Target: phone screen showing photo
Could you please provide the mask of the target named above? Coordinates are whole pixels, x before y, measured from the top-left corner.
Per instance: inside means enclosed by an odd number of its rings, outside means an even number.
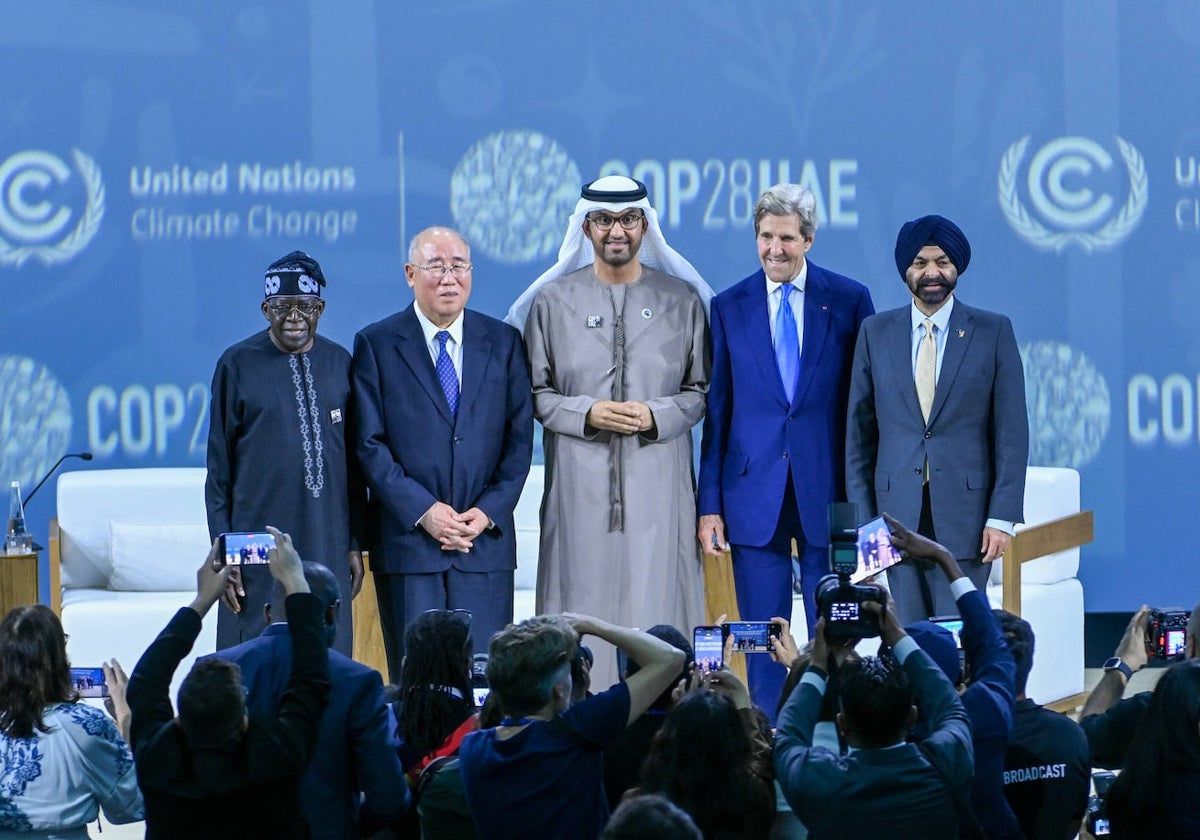
[[[734,652],[751,653],[767,653],[774,649],[770,638],[771,634],[778,635],[781,631],[780,625],[765,621],[744,621],[742,622],[731,622],[723,625],[728,636],[732,636],[734,640],[733,647]]]
[[[230,532],[222,535],[222,548],[225,566],[261,565],[269,563],[269,550],[275,547],[275,539],[271,534],[264,532]]]
[[[706,673],[720,669],[723,664],[723,632],[720,626],[699,626],[694,628],[693,648],[694,652],[694,662],[699,669]]]
[[[856,571],[851,576],[851,583],[860,583],[900,562],[903,558],[891,543],[889,529],[883,517],[878,517],[858,528],[858,563]]]
[[[85,698],[100,698],[110,696],[104,677],[103,668],[71,668],[71,677],[74,688]]]

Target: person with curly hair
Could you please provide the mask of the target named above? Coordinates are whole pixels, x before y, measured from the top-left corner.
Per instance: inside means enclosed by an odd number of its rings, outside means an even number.
[[[400,700],[394,707],[398,721],[401,762],[412,784],[429,762],[443,755],[454,755],[463,737],[476,728],[478,718],[471,683],[473,641],[471,632],[472,616],[469,611],[434,609],[421,614],[408,625],[405,635],[405,655],[401,670]]]
[[[705,686],[684,695],[669,712],[653,742],[642,771],[642,784],[637,793],[661,794],[688,813],[707,840],[766,837],[775,817],[775,801],[770,742],[763,738],[745,685],[731,672],[723,669],[705,678]]]

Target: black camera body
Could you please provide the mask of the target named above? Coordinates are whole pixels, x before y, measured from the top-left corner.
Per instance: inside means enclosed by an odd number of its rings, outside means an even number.
[[[1186,635],[1190,613],[1180,608],[1153,608],[1150,613],[1147,629],[1147,653],[1158,660],[1182,660],[1186,654]]]
[[[886,596],[880,588],[850,583],[850,577],[858,568],[858,540],[857,507],[852,503],[835,503],[829,505],[829,526],[830,536],[829,553],[831,574],[825,576],[817,583],[816,600],[820,616],[825,619],[825,631],[828,638],[866,638],[880,636],[879,618],[861,609],[864,603],[875,602],[884,605]]]
[[[874,602],[884,606],[886,595],[879,587],[854,584],[836,574],[828,574],[819,581],[816,593],[816,600],[820,614],[825,620],[825,634],[829,639],[862,638],[878,637],[881,631],[878,617],[862,609],[865,603]]]

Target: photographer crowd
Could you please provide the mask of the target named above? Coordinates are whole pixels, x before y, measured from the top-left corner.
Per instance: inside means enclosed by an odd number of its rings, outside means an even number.
[[[1076,723],[1024,696],[1035,645],[1029,623],[988,604],[942,546],[889,519],[892,542],[908,562],[929,561],[944,573],[959,610],[961,646],[943,621],[902,625],[886,590],[861,588],[855,603],[823,603],[812,641],[798,649],[785,619],[773,617],[768,658],[786,673],[775,732],[729,664],[738,655],[734,635],[726,635],[720,668],[701,669],[685,634],[666,624],[642,632],[581,615],[536,616],[491,636],[484,674],[476,674],[472,617],[467,611],[429,610],[408,624],[402,684],[385,693],[379,674],[328,649],[336,635],[338,583],[319,563],[302,563],[287,535],[277,532],[269,567],[276,584],[261,638],[193,665],[172,708],[166,687],[229,578],[216,543],[197,574],[197,597],[170,622],[125,681],[119,665],[105,669],[117,724],[75,697],[60,624],[43,608],[17,608],[0,625],[0,755],[4,757],[2,837],[83,837],[99,806],[113,823],[146,818],[147,837],[716,838],[963,838],[1200,837],[1200,607],[1188,617],[1138,609]],[[624,654],[621,680],[606,688],[591,685],[589,637],[612,644]],[[1121,698],[1130,675],[1167,654],[1186,659],[1166,670],[1154,691]],[[864,636],[879,636],[879,654],[862,657],[855,649]],[[1121,771],[1096,777],[1098,796],[1089,796],[1091,767]]]

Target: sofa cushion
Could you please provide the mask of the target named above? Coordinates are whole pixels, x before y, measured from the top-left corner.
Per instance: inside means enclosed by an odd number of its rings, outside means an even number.
[[[67,471],[61,474],[57,482],[57,517],[61,532],[61,581],[64,589],[81,588],[101,589],[107,586],[112,573],[110,521],[153,523],[207,523],[204,490],[206,471],[203,467],[151,467],[147,468]],[[195,581],[192,577],[185,589],[194,590]]]
[[[110,521],[110,553],[112,569],[107,588],[116,591],[186,591],[195,587],[196,572],[210,548],[207,525],[199,523],[160,523],[150,524]]]

